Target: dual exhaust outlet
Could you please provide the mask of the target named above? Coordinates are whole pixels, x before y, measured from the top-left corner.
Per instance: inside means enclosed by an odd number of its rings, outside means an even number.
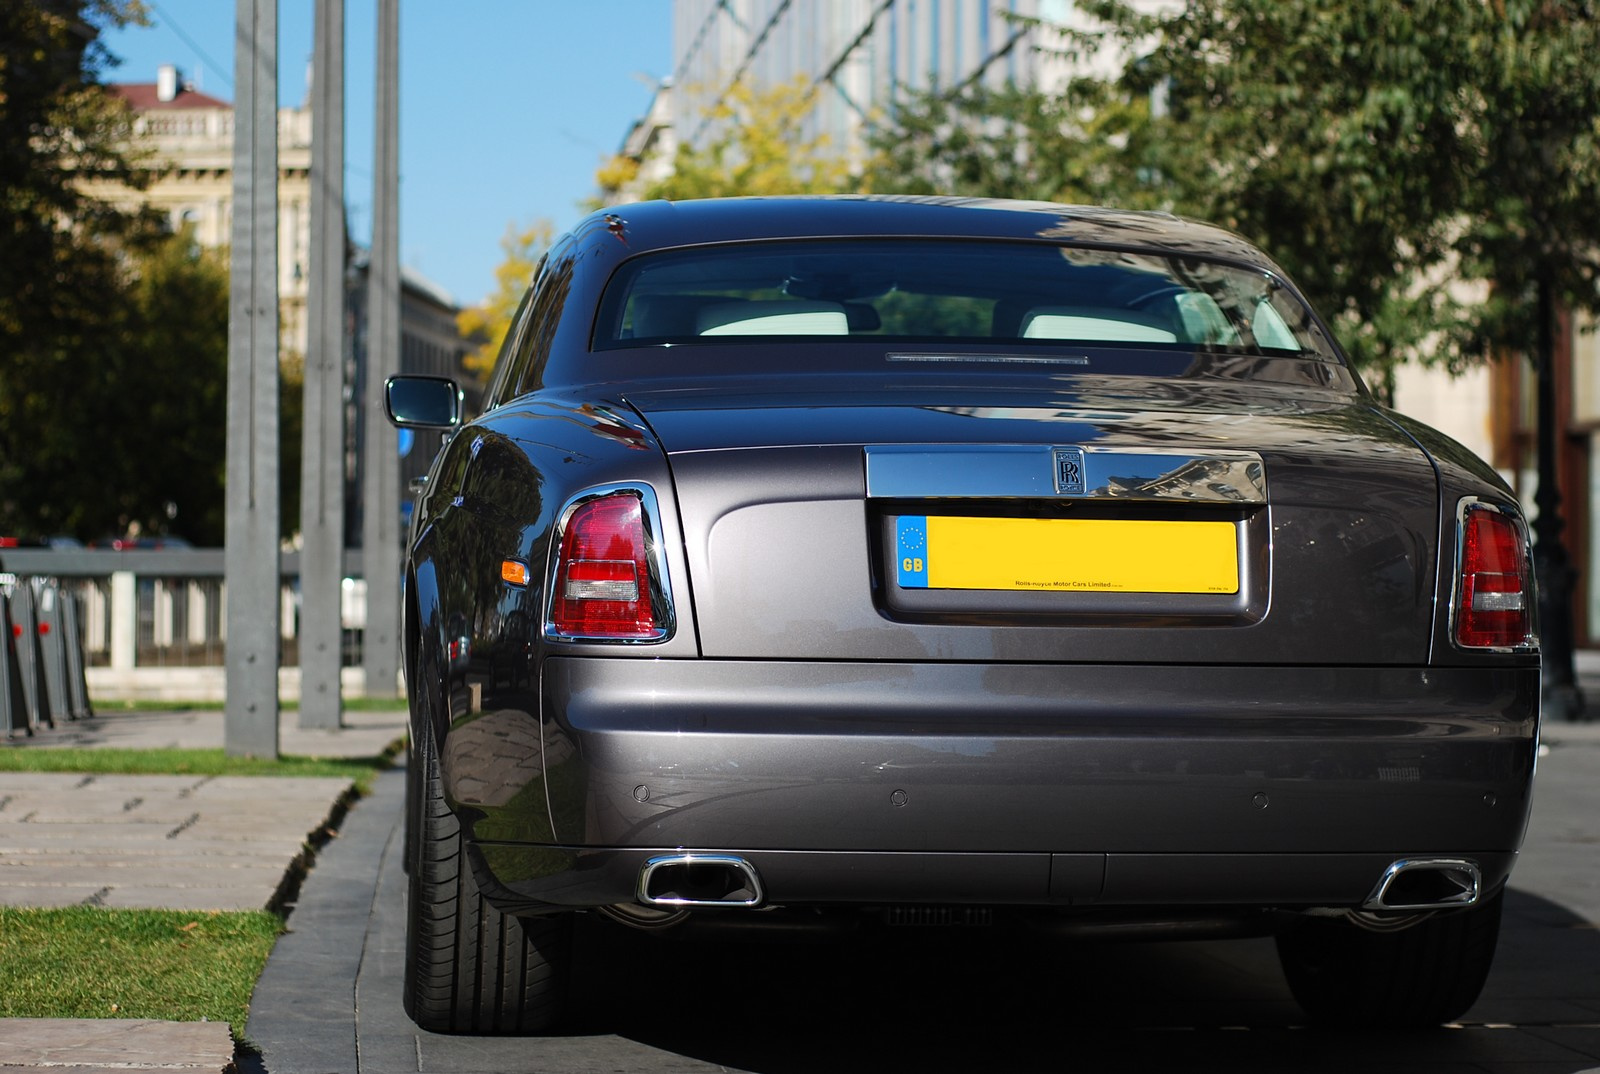
[[[766,894],[756,869],[746,860],[735,855],[683,853],[652,857],[642,866],[637,883],[637,899],[644,905],[665,909],[703,907],[752,908],[763,904]],[[1477,863],[1465,859],[1443,858],[1397,859],[1386,869],[1362,906],[1365,911],[1421,911],[1451,909],[1475,905],[1482,896],[1482,875]]]

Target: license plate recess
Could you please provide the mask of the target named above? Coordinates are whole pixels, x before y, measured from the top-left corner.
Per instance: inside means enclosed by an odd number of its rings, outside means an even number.
[[[1140,519],[1032,517],[1026,518],[906,513],[893,519],[895,579],[900,589],[1017,592],[1238,595],[1241,591],[1240,522],[1220,520]]]

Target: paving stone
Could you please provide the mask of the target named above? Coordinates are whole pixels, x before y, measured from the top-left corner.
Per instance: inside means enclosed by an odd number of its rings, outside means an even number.
[[[18,883],[0,884],[0,904],[8,907],[33,909],[88,905],[104,888],[91,880],[83,880],[75,883],[55,885],[43,889]]]
[[[110,827],[106,825],[40,825],[28,830],[0,831],[0,854],[28,857],[75,856],[100,854],[121,855],[130,859],[171,856],[172,852],[170,829],[164,825]],[[276,849],[292,854],[304,844],[301,838],[277,836],[252,839],[196,836],[192,831],[183,832],[185,852],[193,855],[255,857]]]
[[[308,837],[324,828],[350,784],[341,778],[135,775],[91,776],[0,772],[0,903],[15,906],[59,906],[88,904],[115,907],[236,910],[265,908],[276,898],[287,873],[304,854]]]
[[[124,1019],[84,1020],[0,1019],[0,1069],[50,1067],[85,1074],[87,1069],[194,1071],[223,1072],[233,1064],[234,1046],[227,1023],[179,1023]]]

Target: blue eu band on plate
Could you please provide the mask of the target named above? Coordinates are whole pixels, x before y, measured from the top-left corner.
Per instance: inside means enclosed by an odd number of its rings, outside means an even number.
[[[899,585],[905,588],[924,588],[928,587],[926,563],[927,533],[927,519],[922,516],[904,516],[897,520],[897,553],[899,562],[898,579]]]

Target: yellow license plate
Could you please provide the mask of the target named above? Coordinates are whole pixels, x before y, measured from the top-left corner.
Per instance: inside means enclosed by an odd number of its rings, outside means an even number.
[[[1237,523],[1148,520],[983,518],[946,516],[899,516],[896,526],[898,581],[903,588],[978,590],[1096,591],[1131,593],[1238,593],[1239,586]]]

